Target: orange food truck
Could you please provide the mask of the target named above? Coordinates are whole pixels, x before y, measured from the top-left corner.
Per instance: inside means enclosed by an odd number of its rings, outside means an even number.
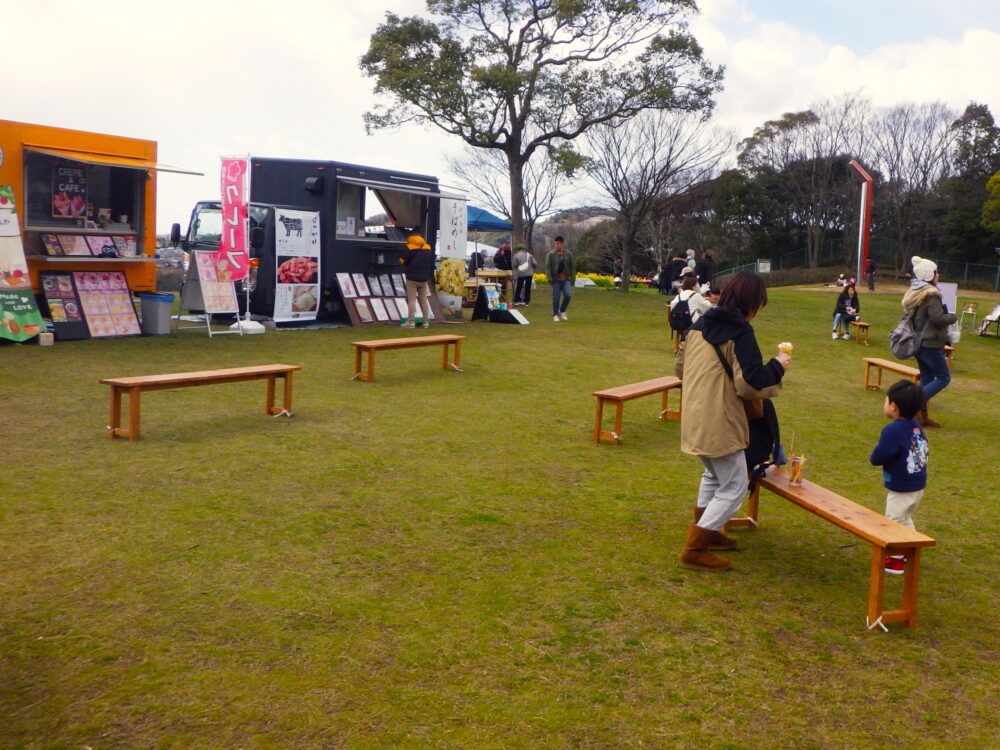
[[[122,271],[132,292],[151,292],[156,290],[155,238],[156,172],[198,173],[157,163],[157,145],[154,141],[0,120],[0,185],[12,186],[33,291],[40,292],[39,271]]]

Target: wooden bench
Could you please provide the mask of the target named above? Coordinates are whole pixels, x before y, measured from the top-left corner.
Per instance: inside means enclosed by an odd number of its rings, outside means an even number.
[[[128,437],[131,442],[140,438],[140,396],[143,391],[173,389],[197,386],[266,379],[267,385],[265,413],[269,414],[291,416],[292,400],[292,373],[302,368],[296,365],[273,364],[206,371],[103,379],[98,382],[111,386],[110,413],[108,428],[111,438]],[[275,386],[277,378],[282,378],[284,382],[283,407],[275,407]],[[128,393],[128,428],[121,427],[122,415],[121,397]]]
[[[855,503],[807,480],[798,485],[789,484],[786,471],[772,465],[747,498],[747,517],[732,519],[727,526],[747,526],[754,530],[758,527],[759,493],[761,486],[872,544],[867,614],[868,629],[894,622],[903,622],[911,628],[916,626],[917,600],[921,549],[936,545],[934,539],[900,524],[870,509]],[[884,564],[887,554],[904,555],[906,560],[903,578],[902,607],[896,610],[884,610]]]
[[[856,343],[859,344],[864,343],[867,347],[869,344],[869,332],[870,324],[859,320],[854,320],[849,323],[850,326],[855,327],[856,331]],[[862,342],[862,331],[864,335],[864,339]]]
[[[354,374],[352,379],[370,382],[375,379],[375,355],[376,351],[442,345],[442,369],[451,369],[461,373],[460,361],[461,357],[460,351],[461,343],[466,337],[459,335],[432,335],[423,336],[351,342],[355,349],[355,367]],[[367,368],[362,372],[362,352],[367,352]],[[453,361],[449,362],[449,348],[453,344],[455,348]]]
[[[679,420],[681,416],[682,381],[674,376],[665,376],[632,384],[593,392],[597,399],[594,432],[593,434],[595,445],[606,439],[620,445],[622,437],[623,406],[626,401],[662,392],[660,419]],[[602,431],[603,410],[605,403],[614,403],[616,408],[615,417],[615,426],[613,432]],[[676,410],[669,409],[669,392],[675,388],[678,392],[678,405]]]
[[[943,349],[948,367],[950,368],[955,358],[955,348],[950,345],[945,345]]]
[[[865,390],[881,390],[882,374],[884,370],[896,372],[906,377],[915,383],[919,383],[919,369],[898,362],[879,358],[866,357],[862,359],[865,363],[864,382],[863,386]],[[870,372],[873,367],[877,370],[877,381],[873,384],[870,383]]]

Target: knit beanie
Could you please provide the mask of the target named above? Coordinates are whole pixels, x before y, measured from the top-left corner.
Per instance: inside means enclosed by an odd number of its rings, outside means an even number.
[[[914,275],[916,279],[927,282],[932,282],[938,266],[932,261],[928,259],[923,259],[918,256],[914,256],[910,259],[913,266]]]

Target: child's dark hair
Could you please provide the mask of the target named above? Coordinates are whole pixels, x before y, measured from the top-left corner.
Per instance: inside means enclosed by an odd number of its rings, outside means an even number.
[[[899,380],[890,387],[887,392],[888,401],[896,405],[901,417],[905,419],[911,419],[924,408],[925,398],[923,388],[919,384],[906,380]]]

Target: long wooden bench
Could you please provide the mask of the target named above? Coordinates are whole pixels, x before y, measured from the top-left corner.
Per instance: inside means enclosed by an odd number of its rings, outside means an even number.
[[[916,626],[917,600],[921,549],[935,545],[934,539],[900,524],[878,513],[806,480],[799,485],[789,484],[787,472],[777,467],[771,467],[748,496],[746,517],[732,519],[726,527],[748,526],[752,529],[758,528],[759,494],[761,487],[784,498],[864,540],[872,544],[867,619],[868,629],[894,622],[903,622],[911,628]],[[902,606],[895,610],[884,610],[884,564],[887,554],[904,555],[906,560],[903,578]]]
[[[660,419],[679,420],[681,416],[682,381],[674,376],[665,376],[632,384],[593,392],[597,400],[594,431],[593,435],[596,445],[604,440],[620,444],[622,439],[622,424],[624,403],[630,400],[662,392]],[[614,430],[610,432],[602,430],[603,412],[606,402],[615,404],[615,423]],[[678,405],[676,410],[669,409],[669,392],[676,389],[678,393]]]
[[[919,383],[919,370],[899,362],[880,358],[866,357],[863,360],[865,365],[863,386],[865,390],[881,390],[882,376],[884,370],[896,372],[906,377],[915,383]],[[870,371],[874,368],[877,372],[877,381],[874,383],[870,383]]]
[[[448,334],[442,335],[421,336],[351,342],[355,349],[355,366],[353,379],[369,382],[373,381],[375,377],[375,356],[377,351],[440,345],[442,349],[442,368],[462,372],[460,365],[461,359],[460,348],[465,336]],[[362,371],[362,353],[367,353],[367,367]],[[454,344],[454,359],[449,362],[449,347]]]
[[[126,437],[132,442],[140,438],[140,395],[144,391],[172,389],[265,379],[267,383],[265,414],[291,416],[293,372],[302,369],[298,365],[272,364],[265,365],[192,372],[103,379],[98,382],[111,386],[110,412],[108,428],[111,438]],[[275,390],[278,377],[284,380],[283,404],[281,408],[275,407]],[[128,427],[122,427],[122,397],[128,393]]]

